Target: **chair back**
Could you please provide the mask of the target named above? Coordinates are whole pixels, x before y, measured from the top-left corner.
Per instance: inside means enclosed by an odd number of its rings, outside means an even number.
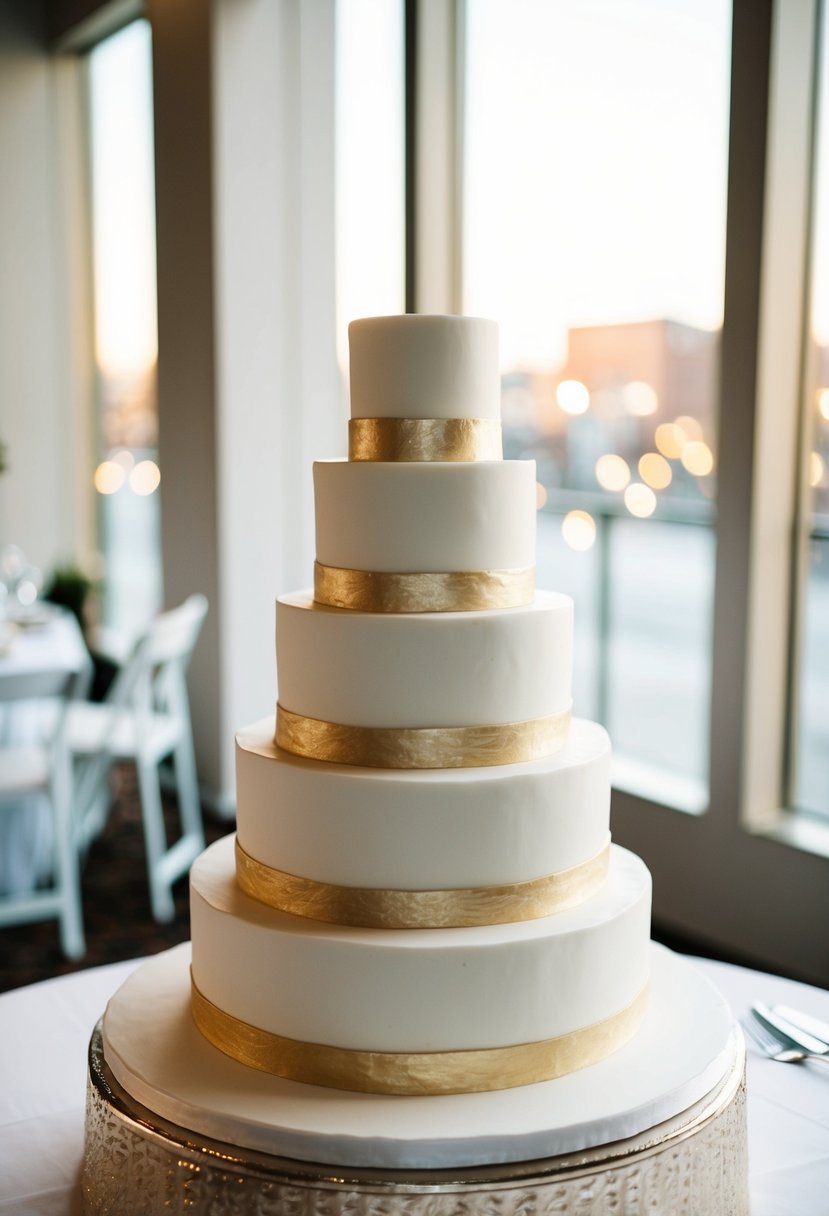
[[[169,710],[176,714],[187,713],[187,696],[184,676],[208,608],[207,599],[198,593],[190,597],[177,608],[161,614],[152,620],[135,642],[131,655],[114,680],[106,699],[115,712],[127,708],[139,714],[160,710]]]

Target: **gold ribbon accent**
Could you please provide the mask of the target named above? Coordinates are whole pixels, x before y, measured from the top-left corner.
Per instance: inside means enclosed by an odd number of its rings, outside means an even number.
[[[564,745],[569,731],[570,711],[565,711],[534,719],[503,724],[425,728],[384,728],[346,725],[299,715],[277,704],[275,741],[278,747],[301,756],[328,762],[367,768],[420,769],[484,767],[524,762],[553,754]]]
[[[535,586],[535,568],[531,567],[485,571],[439,572],[373,572],[327,566],[315,561],[314,572],[314,598],[317,603],[339,608],[381,613],[410,613],[475,611],[523,606],[532,602]]]
[[[557,873],[517,883],[473,888],[415,890],[342,887],[286,873],[259,862],[248,854],[236,837],[236,881],[247,895],[269,906],[289,914],[343,926],[388,929],[420,929],[479,926],[519,922],[546,916],[582,902],[602,886],[607,872],[610,842],[593,858]]]
[[[503,1047],[418,1053],[356,1050],[295,1040],[250,1025],[218,1008],[200,992],[191,975],[193,1020],[204,1037],[221,1051],[244,1065],[297,1082],[356,1092],[410,1096],[494,1091],[553,1079],[595,1063],[621,1048],[634,1034],[643,1017],[647,1002],[647,986],[626,1008],[600,1022],[551,1039]]]
[[[354,418],[349,421],[349,461],[410,462],[464,462],[502,459],[502,436],[500,420],[485,418],[416,419],[393,418]]]

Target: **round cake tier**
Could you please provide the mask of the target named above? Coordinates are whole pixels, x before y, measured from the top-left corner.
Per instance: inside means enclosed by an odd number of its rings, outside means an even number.
[[[582,904],[552,916],[513,924],[457,929],[423,930],[357,929],[325,924],[279,912],[245,895],[236,884],[233,836],[215,843],[196,861],[191,872],[191,915],[194,985],[211,1004],[244,1023],[285,1038],[365,1052],[422,1053],[492,1048],[540,1042],[603,1022],[633,1005],[647,984],[651,882],[649,873],[640,858],[614,846],[607,880],[598,893]]]
[[[328,566],[374,572],[487,571],[533,567],[535,563],[535,465],[533,461],[493,461],[462,463],[390,463],[327,461],[314,463],[316,522],[316,554],[318,562]]]
[[[471,769],[391,770],[358,768],[303,759],[274,746],[274,719],[270,717],[238,733],[236,741],[237,828],[240,844],[256,861],[288,873],[340,886],[421,890],[482,887],[522,882],[570,869],[598,855],[608,836],[610,741],[601,725],[576,719],[564,748],[555,755],[527,763]]]
[[[285,595],[277,600],[276,641],[279,703],[284,709],[309,718],[355,726],[394,728],[461,727],[520,722],[568,712],[571,704],[572,635],[572,601],[564,595],[539,591],[529,606],[483,612],[456,612],[413,614],[382,614],[328,608],[314,603],[310,592]]]
[[[410,315],[363,318],[349,324],[351,407],[351,418],[368,417],[429,418],[500,418],[500,380],[497,325],[492,321],[475,317]]]
[[[711,1092],[741,1057],[740,1033],[721,994],[691,964],[660,947],[652,947],[650,1001],[638,1033],[615,1054],[588,1068],[539,1085],[484,1094],[398,1098],[340,1092],[290,1082],[241,1065],[211,1046],[198,1032],[190,1015],[190,947],[188,943],[151,958],[134,972],[109,1003],[102,1026],[106,1063],[127,1092],[157,1115],[197,1134],[253,1150],[350,1169],[439,1170],[524,1162],[615,1144],[617,1166],[622,1142],[687,1111],[683,1124],[694,1125],[693,1105]],[[102,1142],[107,1167],[112,1170],[111,1138]],[[422,1176],[429,1190],[440,1180]],[[658,1146],[662,1135],[654,1132],[649,1144]],[[521,1005],[522,993],[511,993],[516,1007]],[[714,1212],[717,1207],[680,1210]],[[606,1168],[615,1166],[611,1150]]]

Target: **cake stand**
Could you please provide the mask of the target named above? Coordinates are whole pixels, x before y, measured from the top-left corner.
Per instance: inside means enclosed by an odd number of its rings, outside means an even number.
[[[195,1029],[189,1014],[189,944],[150,959],[115,994],[91,1039],[83,1187],[86,1213],[128,1216],[151,1212],[252,1216],[520,1216],[593,1216],[615,1212],[629,1216],[746,1216],[748,1210],[743,1041],[723,998],[692,966],[660,947],[653,947],[651,996],[643,1027],[624,1048],[600,1063],[556,1080],[496,1093],[404,1098],[337,1092],[281,1080],[240,1065],[212,1047]]]

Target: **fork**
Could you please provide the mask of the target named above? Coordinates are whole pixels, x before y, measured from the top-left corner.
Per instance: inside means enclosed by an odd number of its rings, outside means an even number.
[[[804,1050],[788,1048],[783,1041],[772,1033],[768,1027],[751,1013],[741,1020],[741,1024],[760,1051],[768,1058],[775,1061],[787,1063],[798,1063],[808,1060],[816,1060],[829,1065],[829,1055],[809,1053]]]

